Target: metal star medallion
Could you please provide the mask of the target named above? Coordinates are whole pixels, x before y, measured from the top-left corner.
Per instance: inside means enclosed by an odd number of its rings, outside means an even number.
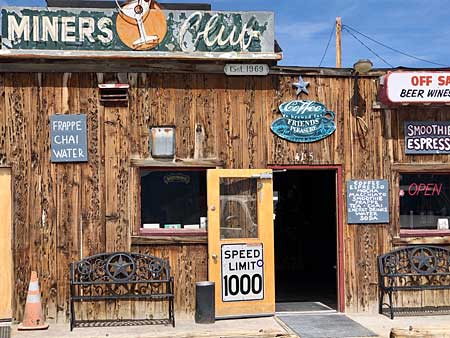
[[[115,278],[119,275],[124,275],[122,276],[128,277],[129,275],[128,270],[127,272],[129,266],[133,264],[132,263],[128,263],[124,261],[123,260],[121,255],[120,254],[118,262],[112,263],[111,264],[113,267],[113,273],[114,273],[113,277]]]
[[[299,79],[297,83],[293,83],[293,86],[297,88],[296,96],[297,94],[297,96],[301,94],[303,92],[307,94],[309,94],[307,87],[309,86],[309,82],[305,82],[302,78],[303,77],[299,76]]]

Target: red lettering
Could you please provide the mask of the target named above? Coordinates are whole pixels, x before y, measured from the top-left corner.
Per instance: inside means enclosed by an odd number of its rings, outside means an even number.
[[[442,75],[438,77],[438,84],[442,86],[443,85],[449,85],[450,83],[450,76],[444,76]]]
[[[425,191],[426,187],[427,186],[423,183],[420,183],[418,186],[418,193],[419,195],[422,190],[422,192]]]
[[[412,196],[416,195],[417,191],[417,185],[416,183],[412,183],[408,188],[408,193],[411,197]],[[415,190],[412,190],[413,189]]]
[[[411,83],[413,86],[424,85],[430,85],[432,82],[432,76],[415,76],[411,77]]]
[[[426,190],[425,188],[424,196],[432,196],[433,194],[433,189],[435,186],[436,185],[430,183],[426,185]]]
[[[413,196],[419,196],[422,192],[424,197],[425,196],[440,196],[443,184],[431,183],[418,183],[420,184],[415,183],[411,183],[408,188],[408,195]]]
[[[440,196],[441,191],[442,187],[442,182],[439,186],[439,189],[436,188],[438,188],[438,184],[435,184],[435,186],[433,190],[433,195],[436,191],[436,195],[439,196]]]
[[[427,86],[431,84],[432,82],[432,76],[421,76],[421,85],[427,85]]]

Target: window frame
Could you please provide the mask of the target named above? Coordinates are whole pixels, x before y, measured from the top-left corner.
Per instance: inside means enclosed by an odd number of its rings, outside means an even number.
[[[416,173],[439,174],[450,174],[450,164],[440,164],[394,164],[392,167],[391,183],[392,197],[392,213],[393,232],[394,236],[393,241],[395,245],[420,244],[445,244],[450,243],[450,230],[418,229],[400,229],[400,199],[399,195],[400,189],[400,174],[412,174]]]
[[[220,169],[224,167],[224,162],[217,159],[204,159],[200,160],[192,159],[178,159],[170,161],[166,161],[151,159],[146,159],[132,158],[129,174],[130,183],[129,188],[130,231],[131,245],[156,245],[179,244],[208,244],[208,231],[203,229],[195,230],[173,229],[146,229],[142,232],[141,211],[141,170],[180,171],[198,170],[197,171],[212,169]]]
[[[166,172],[184,172],[188,171],[197,172],[205,172],[211,168],[197,167],[139,167],[137,173],[138,177],[137,181],[139,188],[137,192],[138,203],[136,212],[138,220],[136,226],[134,233],[137,235],[144,236],[169,237],[178,236],[182,237],[207,236],[207,229],[198,229],[200,230],[192,229],[187,230],[183,229],[145,229],[142,227],[141,210],[142,205],[141,202],[141,172],[144,170]],[[207,189],[207,182],[205,182],[206,186]],[[207,205],[206,210],[207,212]]]

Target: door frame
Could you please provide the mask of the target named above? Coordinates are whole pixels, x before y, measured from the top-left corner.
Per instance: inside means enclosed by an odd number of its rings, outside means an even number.
[[[337,247],[337,312],[345,312],[345,292],[344,269],[344,247],[343,224],[343,186],[342,165],[268,165],[267,168],[274,170],[299,170],[297,171],[306,170],[315,171],[326,170],[335,171],[336,175],[336,181],[337,223],[337,235],[338,236]]]
[[[14,279],[14,272],[13,241],[13,180],[12,171],[11,167],[7,166],[0,166],[0,171],[5,174],[9,176],[9,187],[5,187],[5,191],[8,190],[9,192],[9,220],[9,247],[6,248],[9,253],[9,276],[7,276],[9,280],[9,293],[9,308],[5,312],[5,313],[9,311],[9,317],[0,317],[0,322],[8,322],[12,320],[14,306],[15,306],[13,297]],[[2,231],[6,229],[0,230]],[[8,260],[8,258],[5,259]]]

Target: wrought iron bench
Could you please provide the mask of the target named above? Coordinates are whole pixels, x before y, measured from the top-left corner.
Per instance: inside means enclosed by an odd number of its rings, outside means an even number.
[[[390,318],[394,319],[394,309],[392,301],[393,296],[393,292],[406,291],[439,290],[446,289],[450,289],[450,250],[442,247],[419,245],[399,248],[378,257],[379,287],[379,313],[383,314],[383,305],[387,305],[390,313]],[[422,310],[437,310],[439,307],[421,307]],[[384,303],[384,297],[387,293],[389,300],[389,304]]]
[[[70,264],[70,329],[79,326],[88,326],[100,322],[103,326],[132,325],[156,323],[171,323],[175,328],[174,307],[174,280],[170,273],[170,267],[168,261],[153,256],[137,253],[118,252],[114,253],[103,253],[88,257]],[[75,314],[75,302],[109,301],[107,300],[164,301],[168,301],[168,319],[156,320],[151,317],[142,320],[136,319],[90,320],[77,320]]]

